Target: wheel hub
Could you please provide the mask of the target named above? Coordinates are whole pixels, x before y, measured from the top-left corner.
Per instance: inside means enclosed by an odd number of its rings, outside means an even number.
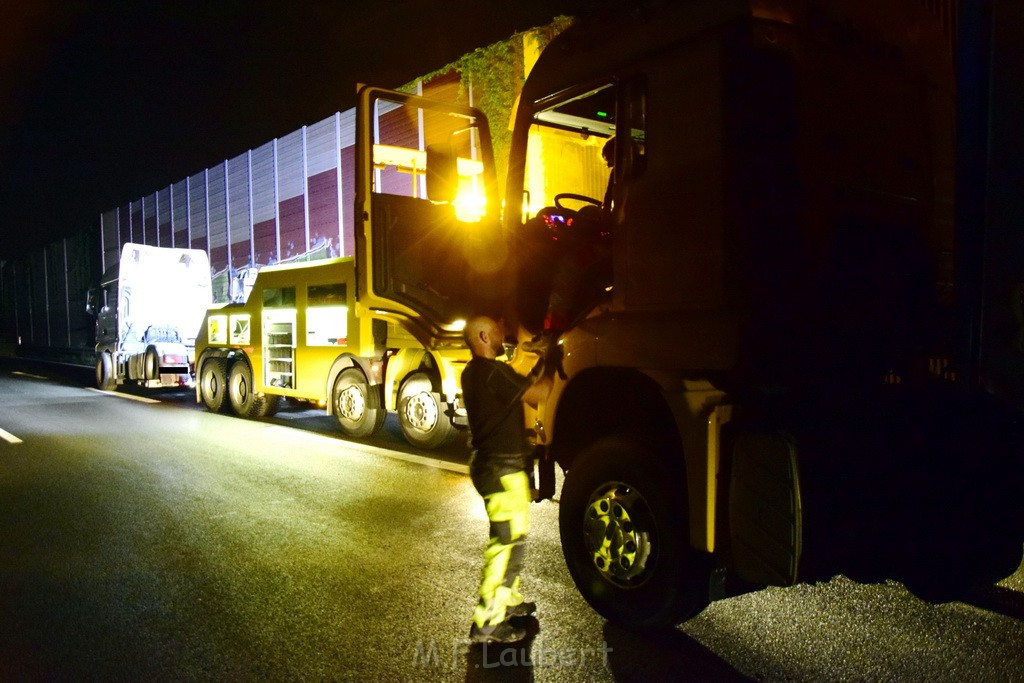
[[[245,403],[248,398],[248,389],[246,380],[244,378],[240,378],[237,380],[236,389],[237,395],[241,403]]]
[[[436,404],[428,393],[421,392],[408,398],[405,404],[404,411],[405,422],[409,426],[418,430],[429,431],[436,425],[438,417],[438,409]]]
[[[365,410],[365,400],[363,395],[355,385],[349,385],[340,391],[338,395],[337,406],[337,410],[340,415],[348,420],[357,421],[361,419]]]
[[[595,497],[585,512],[584,529],[587,549],[598,572],[612,583],[625,587],[637,586],[652,550],[651,534],[644,519],[649,517],[646,501],[632,488],[617,482]]]

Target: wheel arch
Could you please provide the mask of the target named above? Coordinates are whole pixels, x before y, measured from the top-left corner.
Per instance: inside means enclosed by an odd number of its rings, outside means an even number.
[[[424,373],[430,379],[432,391],[439,393],[445,400],[450,401],[454,399],[457,392],[459,374],[452,365],[451,360],[438,353],[419,348],[402,349],[388,359],[384,382],[384,395],[389,410],[397,410],[401,387],[410,376],[417,373]]]
[[[671,410],[660,386],[648,375],[632,368],[592,368],[573,378],[561,392],[555,417],[555,431],[549,454],[564,468],[569,470],[576,455],[592,443],[616,434],[625,433],[637,436],[650,445],[671,467],[678,467],[684,477],[683,445]],[[616,396],[614,401],[594,401],[594,396]]]
[[[326,408],[327,414],[331,415],[335,414],[333,395],[334,386],[340,374],[346,369],[355,368],[361,371],[370,387],[374,387],[373,395],[380,399],[380,383],[377,379],[372,367],[373,361],[368,359],[350,354],[341,354],[333,363],[326,379],[325,394],[328,398]]]
[[[227,364],[227,369],[230,370],[230,366],[239,359],[244,359],[252,368],[252,364],[245,352],[239,349],[216,347],[209,347],[200,354],[195,363],[197,375],[200,372],[204,364],[208,361],[215,358],[220,358],[225,360]]]

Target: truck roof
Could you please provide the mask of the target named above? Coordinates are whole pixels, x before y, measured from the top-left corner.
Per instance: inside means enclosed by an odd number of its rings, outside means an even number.
[[[657,1],[645,4],[645,9],[624,10],[621,5],[573,24],[553,39],[540,55],[523,88],[522,101],[531,102],[568,88],[585,84],[597,74],[611,76],[645,56],[737,21],[754,18],[808,26],[811,30],[828,33],[825,37],[840,42],[853,43],[852,48],[868,52],[872,47],[871,42],[903,48],[902,58],[909,67],[933,83],[947,83],[952,67],[951,54],[938,22],[926,10],[910,0],[697,0],[690,2],[671,2]]]

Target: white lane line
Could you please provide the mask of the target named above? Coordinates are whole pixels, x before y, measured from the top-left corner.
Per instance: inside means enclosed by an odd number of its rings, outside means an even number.
[[[20,376],[34,379],[47,380],[50,378],[42,376],[20,371],[12,371],[12,375]]]
[[[112,391],[105,391],[90,387],[83,387],[86,389],[93,392],[125,399],[127,399],[149,404],[160,403],[159,400]]]
[[[300,435],[307,438],[316,439],[325,444],[341,445],[346,448],[372,455],[381,456],[467,475],[469,471],[468,465],[459,464],[433,458],[389,450],[371,445],[352,442],[300,430],[280,425],[266,427],[270,430],[288,430],[290,436]]]
[[[9,443],[14,444],[23,443],[23,441],[17,437],[10,433],[0,428],[0,438],[2,438]]]

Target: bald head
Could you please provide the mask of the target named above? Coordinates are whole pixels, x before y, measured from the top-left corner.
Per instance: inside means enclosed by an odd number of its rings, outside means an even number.
[[[484,316],[478,316],[468,321],[464,330],[464,338],[473,355],[492,359],[504,353],[503,340],[503,335],[500,324],[491,318]]]

